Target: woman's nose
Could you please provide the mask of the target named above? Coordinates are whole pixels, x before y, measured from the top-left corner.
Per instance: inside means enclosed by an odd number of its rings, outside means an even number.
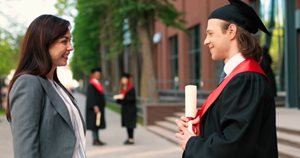
[[[73,47],[71,43],[69,43],[68,48],[67,47],[68,51],[72,51],[73,49]]]

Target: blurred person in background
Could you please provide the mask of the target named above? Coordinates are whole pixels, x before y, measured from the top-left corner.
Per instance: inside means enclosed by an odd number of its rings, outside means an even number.
[[[261,58],[260,65],[269,79],[270,87],[272,90],[274,97],[278,96],[277,95],[277,89],[275,77],[274,73],[272,69],[272,65],[273,61],[271,55],[270,57],[269,48],[266,46],[264,46],[263,49],[263,53]]]
[[[120,94],[116,95],[113,97],[117,102],[117,103],[121,104],[121,125],[126,128],[128,136],[124,143],[126,145],[133,145],[134,143],[134,130],[136,127],[137,117],[137,113],[136,98],[135,89],[133,85],[132,77],[129,73],[124,73],[121,78],[120,85]]]
[[[105,114],[105,103],[106,105],[105,98],[104,89],[101,83],[100,84],[101,74],[101,68],[97,67],[99,68],[93,68],[91,71],[90,78],[86,94],[86,123],[87,129],[92,131],[93,145],[98,146],[102,146],[106,144],[100,140],[99,134],[99,130],[101,129],[105,129],[106,127]]]

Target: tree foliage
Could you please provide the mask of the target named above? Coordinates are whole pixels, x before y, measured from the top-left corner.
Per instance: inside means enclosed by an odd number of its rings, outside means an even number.
[[[71,63],[71,67],[75,78],[78,79],[82,78],[82,75],[87,74],[92,67],[99,66],[100,59],[99,48],[100,43],[99,36],[99,31],[100,25],[99,21],[100,13],[98,0],[92,0],[88,1],[82,0],[78,0],[76,6],[79,14],[75,18],[75,24],[73,34],[74,50],[74,54]]]
[[[140,49],[136,52],[141,52],[142,58],[142,80],[141,85],[142,97],[146,98],[150,95],[146,93],[149,80],[155,80],[154,67],[152,60],[153,45],[152,40],[154,29],[155,21],[159,20],[168,26],[178,28],[184,31],[184,23],[180,17],[182,13],[178,12],[170,0],[114,0],[110,1],[106,0],[91,0],[87,1],[83,0],[78,0],[76,6],[78,13],[75,19],[75,28],[73,33],[74,45],[74,54],[71,65],[75,78],[80,78],[82,74],[86,73],[91,67],[100,66],[100,57],[103,56],[103,50],[111,58],[115,57],[116,54],[123,52],[124,47],[123,42],[124,28],[124,21],[127,20],[129,24],[129,29],[131,36],[131,44],[133,48]],[[59,0],[61,4],[56,7],[62,11],[68,5],[68,0]]]
[[[18,60],[19,44],[19,40],[17,40],[9,33],[1,29],[0,30],[0,77],[3,77],[9,74],[9,73],[16,65]],[[18,37],[17,39],[19,39]]]
[[[64,16],[62,15],[66,16],[75,17],[73,10],[75,9],[76,4],[75,0],[57,0],[57,3],[56,1],[55,7],[57,11],[57,15],[60,16]]]
[[[125,3],[120,10],[121,15],[123,15],[123,18],[128,18],[130,24],[131,30],[136,30],[136,32],[133,32],[133,38],[137,38],[137,43],[140,47],[140,51],[142,56],[141,85],[140,91],[142,99],[152,99],[156,100],[157,96],[155,85],[153,85],[156,79],[154,69],[154,65],[152,60],[153,48],[153,44],[152,39],[154,32],[155,21],[159,20],[168,26],[174,27],[179,29],[184,30],[184,21],[179,17],[183,14],[176,10],[173,4],[168,0],[124,0],[123,2]]]

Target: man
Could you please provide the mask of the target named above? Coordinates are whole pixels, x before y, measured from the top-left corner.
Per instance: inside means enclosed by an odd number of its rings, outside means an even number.
[[[101,68],[95,68],[91,70],[91,74],[86,95],[87,99],[86,100],[86,121],[87,129],[92,130],[93,141],[93,145],[100,146],[105,145],[105,143],[101,141],[100,142],[98,131],[100,129],[104,129],[106,128],[105,115],[105,102],[104,89],[100,82],[99,81],[101,78]]]
[[[269,81],[257,62],[260,59],[262,52],[257,40],[252,34],[255,34],[259,29],[268,34],[269,33],[260,19],[251,7],[239,0],[229,0],[230,4],[217,9],[210,14],[207,27],[207,35],[204,44],[210,49],[211,55],[213,60],[223,60],[225,64],[224,68],[225,78],[213,92],[209,96],[206,101],[198,112],[196,117],[192,121],[199,133],[191,133],[187,129],[189,118],[181,117],[181,121],[176,121],[179,130],[176,136],[180,141],[181,146],[184,150],[183,157],[188,158],[276,158],[278,157],[275,121],[275,105],[273,96],[268,83]]]

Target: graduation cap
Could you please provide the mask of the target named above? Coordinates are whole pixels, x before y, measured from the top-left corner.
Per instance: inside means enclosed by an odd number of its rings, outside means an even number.
[[[227,5],[217,9],[211,13],[208,19],[219,19],[227,21],[236,23],[237,25],[243,28],[249,32],[254,34],[259,31],[257,30],[259,29],[269,35],[270,35],[270,33],[265,26],[258,15],[256,13],[254,9],[245,3],[240,0],[228,0],[230,4]]]

